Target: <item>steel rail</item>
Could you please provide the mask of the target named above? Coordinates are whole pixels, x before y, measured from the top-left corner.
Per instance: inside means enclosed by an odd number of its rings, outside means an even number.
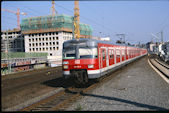
[[[164,70],[164,68],[166,69],[166,67],[165,67],[159,63],[156,60],[148,58],[148,62],[150,66],[151,66],[166,82],[169,83],[169,75],[166,74],[166,72],[163,71]],[[159,68],[159,66],[156,65],[158,64],[163,67],[163,69]],[[152,60],[154,60],[155,63],[154,64]],[[169,72],[169,70],[167,69],[168,72]],[[156,64],[155,63],[156,63]]]
[[[168,69],[169,69],[169,66],[163,63],[157,59],[155,59],[155,61],[164,67]]]

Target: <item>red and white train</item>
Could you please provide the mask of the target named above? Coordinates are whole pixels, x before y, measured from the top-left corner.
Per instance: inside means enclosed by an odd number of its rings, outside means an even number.
[[[77,40],[75,39],[67,41],[63,43],[63,58],[62,62],[63,68],[63,74],[64,78],[73,77],[77,83],[83,84],[87,83],[89,79],[95,79],[99,78],[112,71],[134,60],[147,54],[147,50],[142,48],[138,48],[129,46],[119,45],[112,44],[108,42],[95,40],[91,39],[85,39],[84,38]]]

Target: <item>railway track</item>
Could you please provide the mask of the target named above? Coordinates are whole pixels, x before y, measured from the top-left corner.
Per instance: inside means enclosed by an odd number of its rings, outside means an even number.
[[[65,90],[61,91],[60,92],[53,95],[38,102],[26,107],[19,110],[20,111],[62,111],[66,108],[72,103],[76,101],[79,97],[91,90],[97,87],[101,84],[107,80],[108,80],[112,79],[110,78],[111,76],[107,78],[102,78],[101,82],[98,82],[94,84],[93,85],[91,81],[91,83],[88,87],[82,88],[78,88],[73,86],[73,87],[66,88]]]
[[[168,84],[169,82],[169,65],[166,64],[155,57],[151,57],[148,59],[149,65],[163,78]]]
[[[107,75],[102,77],[98,80],[99,82],[94,81],[90,81],[90,84],[86,87],[82,88],[75,87],[74,85],[69,87],[64,90],[57,93],[51,96],[33,104],[19,110],[20,111],[64,111],[67,107],[73,103],[78,99],[89,92],[93,90],[91,89],[95,89],[95,88],[100,86],[106,82],[114,78],[116,74],[117,76],[121,69],[125,68],[125,66],[122,67],[112,72],[114,74],[110,73]],[[135,61],[129,64],[127,65],[130,65],[135,62]]]
[[[61,71],[58,69],[61,69],[61,67],[56,67],[58,68],[49,68],[41,70],[41,69],[39,70],[21,73],[20,77],[18,72],[17,76],[16,73],[13,77],[13,75],[10,75],[12,76],[4,79],[3,79],[1,84],[2,86],[2,91],[3,93],[1,94],[5,95],[12,94],[10,93],[15,92],[19,90],[20,89],[22,89],[26,87],[24,86],[28,86],[30,85],[39,83],[44,81],[47,80],[51,79],[56,78],[56,73],[59,73],[61,76]]]
[[[62,111],[74,102],[79,98],[81,97],[79,96],[83,96],[86,93],[102,84],[108,80],[109,80],[114,76],[109,76],[107,77],[103,77],[100,81],[85,88],[82,88],[70,87],[51,96],[31,105],[21,109],[18,111]]]
[[[159,63],[161,65],[167,69],[169,69],[169,65],[167,65],[167,64],[163,62],[158,59],[155,59],[155,61]]]

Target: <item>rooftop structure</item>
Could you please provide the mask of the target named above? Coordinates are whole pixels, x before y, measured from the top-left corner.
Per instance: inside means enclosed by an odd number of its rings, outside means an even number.
[[[31,34],[36,33],[53,32],[57,32],[61,31],[70,32],[72,33],[73,29],[73,16],[64,15],[62,14],[63,15],[54,16],[50,15],[48,16],[32,17],[23,19],[21,23],[21,29],[23,34]],[[82,38],[91,38],[92,34],[92,29],[89,25],[81,23],[80,24],[80,34]]]

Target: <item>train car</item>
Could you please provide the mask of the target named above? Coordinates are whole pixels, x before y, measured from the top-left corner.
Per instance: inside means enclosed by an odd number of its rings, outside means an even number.
[[[138,48],[129,46],[116,45],[105,41],[100,41],[92,39],[85,39],[84,38],[77,40],[75,39],[67,41],[63,43],[63,58],[62,62],[63,70],[63,76],[65,79],[70,77],[74,78],[75,82],[79,84],[85,84],[91,79],[95,79],[99,78],[112,71],[142,56],[147,54],[147,50],[142,48]]]

